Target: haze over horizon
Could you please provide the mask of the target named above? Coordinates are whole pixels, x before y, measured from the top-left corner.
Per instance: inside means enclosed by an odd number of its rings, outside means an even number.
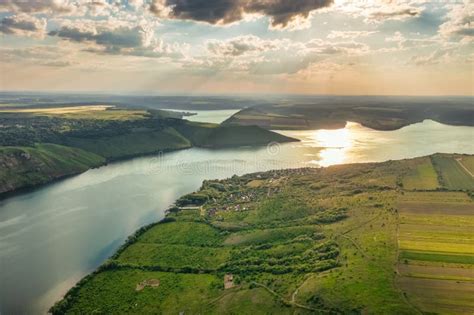
[[[16,91],[130,93],[161,94],[268,94],[417,95],[473,95],[474,27],[474,5],[472,1],[380,0],[258,0],[254,1],[240,0],[46,0],[42,1],[1,0],[0,8],[0,90]]]

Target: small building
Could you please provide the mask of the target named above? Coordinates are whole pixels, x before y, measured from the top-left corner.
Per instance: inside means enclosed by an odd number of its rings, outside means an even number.
[[[226,274],[224,277],[224,289],[230,289],[234,287],[233,276],[232,274]]]

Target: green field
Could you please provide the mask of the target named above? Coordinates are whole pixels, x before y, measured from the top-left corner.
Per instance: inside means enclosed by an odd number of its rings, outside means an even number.
[[[414,160],[417,162],[413,164],[409,172],[406,176],[404,176],[402,181],[404,189],[411,190],[433,190],[439,188],[438,176],[429,158],[422,158],[424,159]]]
[[[460,158],[458,156],[436,155],[432,157],[433,164],[437,170],[442,182],[443,186],[449,189],[458,190],[474,190],[474,177],[465,170],[456,159]]]
[[[474,203],[467,193],[433,192],[429,193],[412,193],[399,197],[399,203],[400,221],[398,237],[400,250],[399,265],[400,276],[398,280],[401,287],[407,294],[408,298],[422,310],[426,312],[437,312],[449,314],[465,314],[474,312],[474,304],[467,298],[474,290]],[[455,179],[459,172],[450,162],[444,163],[437,160],[438,166],[443,164],[447,167],[439,169],[444,178]],[[433,303],[435,297],[437,302]]]

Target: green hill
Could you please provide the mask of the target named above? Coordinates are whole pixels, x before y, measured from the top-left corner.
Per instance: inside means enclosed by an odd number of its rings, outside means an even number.
[[[50,108],[45,112],[27,112],[17,111],[0,113],[0,163],[2,167],[0,175],[0,194],[45,183],[55,179],[83,172],[92,167],[96,167],[110,161],[156,153],[189,148],[193,146],[211,148],[266,145],[272,142],[281,142],[298,141],[258,127],[229,126],[192,122],[177,118],[175,114],[162,111],[126,110],[121,109],[93,110],[62,109]]]
[[[67,176],[80,173],[94,167],[100,166],[105,162],[104,158],[95,154],[76,148],[67,147],[53,144],[39,144],[32,147],[0,147],[0,194],[22,188],[30,187],[46,183]]]

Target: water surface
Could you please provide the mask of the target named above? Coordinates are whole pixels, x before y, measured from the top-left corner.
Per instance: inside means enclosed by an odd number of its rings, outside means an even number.
[[[386,132],[372,130],[350,122],[343,130],[285,131],[281,133],[302,139],[300,143],[276,144],[268,147],[215,150],[194,148],[186,150],[114,163],[44,187],[35,191],[0,201],[0,314],[39,314],[44,312],[83,276],[93,270],[115,251],[126,238],[141,226],[163,218],[165,209],[181,195],[196,190],[204,179],[223,178],[238,174],[271,169],[328,165],[337,163],[379,161],[407,158],[441,152],[474,153],[474,128],[446,126],[432,121],[427,121],[394,131]]]
[[[203,122],[220,124],[221,123],[233,115],[240,111],[240,109],[222,110],[186,110],[166,109],[167,111],[171,111],[184,112],[193,113],[194,115],[182,117],[185,119],[191,121]]]

